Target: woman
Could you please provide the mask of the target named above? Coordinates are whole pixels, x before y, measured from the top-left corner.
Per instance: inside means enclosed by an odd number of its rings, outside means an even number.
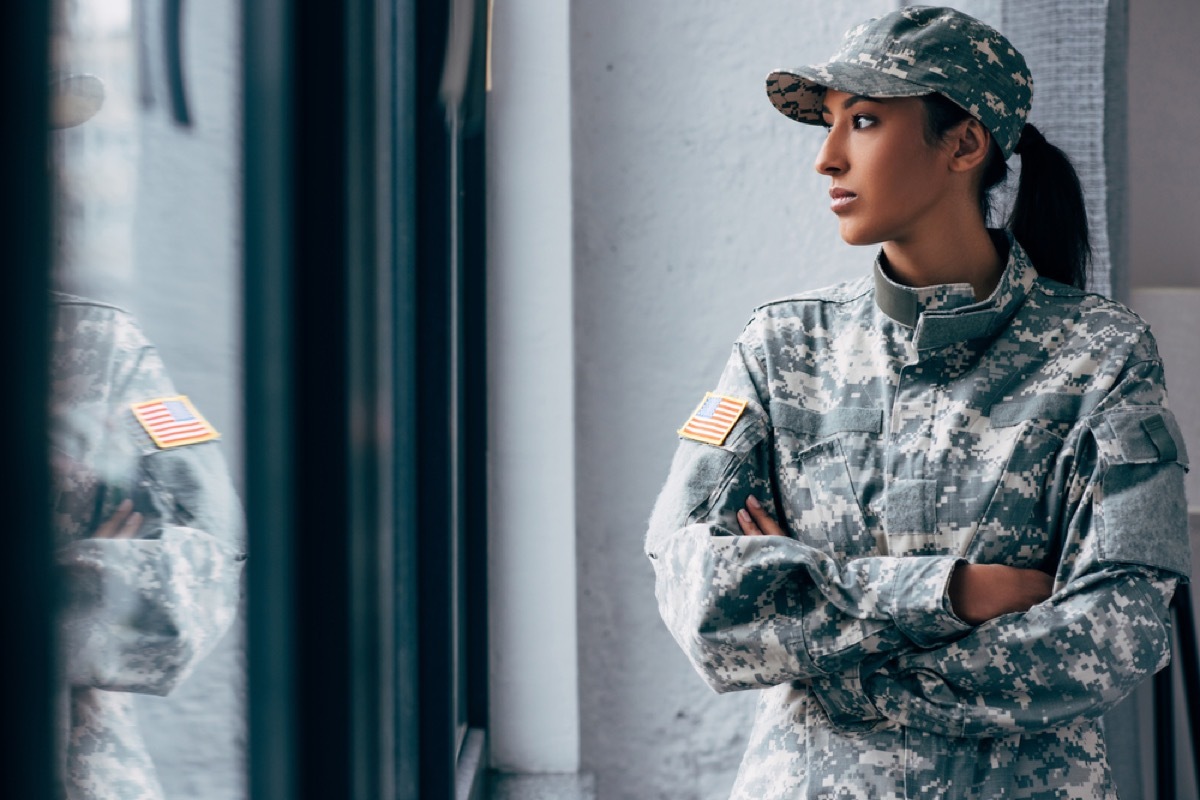
[[[1178,427],[1166,407],[1161,363],[1146,324],[1117,303],[1083,291],[1088,238],[1079,183],[1065,157],[1026,122],[1033,88],[1024,59],[1000,33],[953,9],[912,6],[848,31],[840,51],[826,64],[771,74],[768,97],[784,115],[828,129],[815,168],[830,179],[831,209],[848,244],[882,244],[870,277],[763,305],[740,336],[718,385],[689,419],[647,536],[662,617],[701,675],[718,691],[762,688],[756,721],[732,795],[737,798],[1114,798],[1099,716],[1168,661],[1167,608],[1176,583],[1190,569],[1182,479],[1187,460]],[[1008,228],[986,229],[987,192],[1006,176],[1005,160],[1015,152],[1022,157],[1021,184]]]
[[[71,800],[159,800],[164,794],[138,722],[133,694],[167,695],[183,682],[224,636],[237,616],[245,537],[241,508],[216,441],[218,433],[176,389],[158,352],[129,313],[105,303],[53,292],[52,303],[50,446],[54,484],[55,561],[66,592],[59,612],[58,642],[62,671],[59,730],[61,796]],[[52,78],[53,126],[60,129],[85,123],[104,103],[104,84],[88,74]]]

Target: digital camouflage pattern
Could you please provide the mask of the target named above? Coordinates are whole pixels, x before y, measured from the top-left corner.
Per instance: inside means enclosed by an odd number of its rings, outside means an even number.
[[[778,110],[796,121],[811,124],[822,124],[821,108],[826,88],[869,97],[889,98],[941,93],[979,120],[993,135],[1006,158],[1013,153],[1030,110],[1033,90],[1032,76],[1023,57],[1005,37],[991,27],[955,9],[943,7],[910,6],[870,20],[847,31],[840,48],[826,63],[771,72],[767,79],[767,95]]]
[[[716,691],[762,688],[754,727],[733,792],[733,798],[960,798],[1041,800],[1114,797],[1099,716],[1168,661],[1168,601],[1190,562],[1183,484],[1186,455],[1178,427],[1165,405],[1162,365],[1146,323],[1113,301],[1040,278],[1018,244],[995,234],[1010,256],[993,297],[977,303],[968,283],[912,289],[891,282],[877,260],[873,276],[759,307],[736,344],[715,392],[747,400],[748,408],[721,447],[682,440],[652,516],[646,543],[663,620],[700,674]],[[951,571],[963,560],[1043,569],[1054,575],[1054,596],[1023,614],[1010,614],[973,628],[953,615],[946,594]],[[790,537],[742,536],[735,515],[752,492],[789,533]]]
[[[55,486],[53,517],[58,561],[67,594],[61,620],[60,643],[64,673],[63,770],[65,793],[70,800],[154,800],[163,796],[134,717],[131,692],[165,695],[184,680],[230,626],[236,614],[244,546],[242,512],[215,442],[159,451],[133,417],[130,403],[177,394],[157,353],[128,314],[108,305],[56,294],[52,371],[52,457]],[[90,536],[129,497],[145,518],[136,539],[97,539]]]

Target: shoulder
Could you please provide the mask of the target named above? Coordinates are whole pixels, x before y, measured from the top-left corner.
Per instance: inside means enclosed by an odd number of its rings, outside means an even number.
[[[120,316],[130,316],[128,312],[120,307],[106,302],[58,291],[51,291],[52,302],[60,312],[101,317]]]
[[[1135,361],[1158,359],[1157,349],[1148,322],[1121,302],[1102,295],[1062,284],[1052,280],[1038,277],[1031,292],[1033,310],[1039,312],[1047,324],[1068,325],[1067,332],[1072,340],[1082,347]]]
[[[121,307],[101,301],[60,292],[51,292],[53,306],[55,339],[59,344],[80,347],[94,347],[102,343],[119,350],[135,351],[151,346],[133,315]]]
[[[767,302],[756,307],[738,339],[738,345],[749,348],[761,358],[769,354],[799,348],[807,350],[820,349],[828,338],[849,325],[862,324],[872,305],[873,281],[869,276],[799,293]]]
[[[743,332],[743,338],[771,339],[798,330],[812,331],[825,328],[839,318],[853,313],[872,296],[873,284],[868,276],[821,288],[798,293],[766,302],[754,308]]]
[[[1148,328],[1147,322],[1121,302],[1097,293],[1073,287],[1039,276],[1035,282],[1031,293],[1048,306],[1057,306],[1069,311],[1077,318],[1103,320],[1127,328],[1143,330]]]
[[[768,316],[792,313],[800,313],[802,309],[850,304],[863,298],[869,294],[873,285],[869,275],[842,282],[825,287],[806,291],[769,301],[754,308],[754,316]]]

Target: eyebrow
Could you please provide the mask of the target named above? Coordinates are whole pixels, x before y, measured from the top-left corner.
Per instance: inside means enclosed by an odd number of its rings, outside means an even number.
[[[858,94],[849,96],[842,104],[842,109],[848,109],[860,102],[866,101],[871,102],[879,102],[879,98],[874,98]],[[819,111],[822,116],[830,113],[829,109],[823,102]]]

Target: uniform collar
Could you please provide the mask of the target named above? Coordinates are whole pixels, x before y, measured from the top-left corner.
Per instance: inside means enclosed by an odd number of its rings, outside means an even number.
[[[874,262],[875,302],[883,313],[899,324],[914,329],[913,342],[919,350],[939,348],[965,340],[989,336],[1005,324],[1024,300],[1037,275],[1027,255],[1008,231],[991,231],[996,244],[1008,250],[1007,263],[996,288],[986,300],[976,302],[972,285],[966,283],[944,284],[915,288],[898,284],[887,275],[882,264],[882,250]]]

